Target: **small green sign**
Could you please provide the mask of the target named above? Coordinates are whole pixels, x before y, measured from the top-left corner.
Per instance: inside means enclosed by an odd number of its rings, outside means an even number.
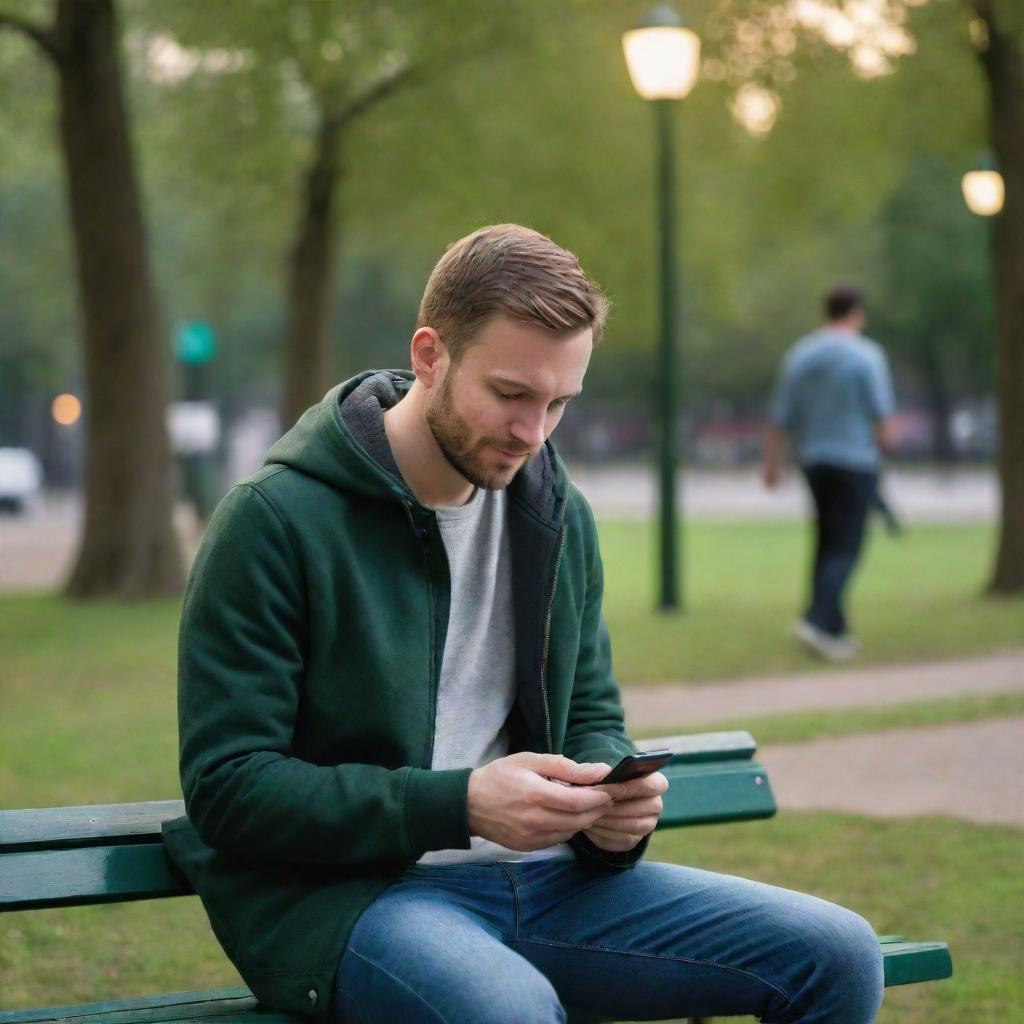
[[[216,355],[216,343],[214,329],[210,323],[199,321],[189,321],[183,323],[178,330],[175,342],[175,352],[178,359],[183,363],[190,365],[199,365],[209,361]]]

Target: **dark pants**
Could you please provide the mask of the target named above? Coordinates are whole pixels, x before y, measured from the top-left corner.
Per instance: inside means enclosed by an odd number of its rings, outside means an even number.
[[[843,594],[857,563],[861,551],[869,508],[877,487],[877,473],[852,470],[826,464],[817,464],[802,467],[816,506],[816,545],[813,569],[810,605],[804,617],[807,621],[830,634],[839,636],[847,632],[847,624],[842,608]]]

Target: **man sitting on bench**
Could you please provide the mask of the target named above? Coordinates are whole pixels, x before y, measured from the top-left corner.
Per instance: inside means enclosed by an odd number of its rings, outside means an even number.
[[[879,941],[862,917],[817,898],[723,875],[642,860],[667,782],[661,773],[601,786],[609,767],[630,751],[602,613],[602,570],[593,515],[548,441],[570,399],[578,395],[608,304],[571,254],[533,230],[502,224],[480,230],[450,246],[428,280],[411,346],[412,372],[367,372],[333,389],[274,446],[263,469],[228,493],[213,517],[192,571],[181,620],[179,695],[182,782],[188,815],[165,826],[165,843],[202,898],[217,937],[254,993],[267,1005],[344,1022],[564,1022],[567,1012],[632,1019],[751,1014],[772,1022],[873,1022],[884,994]]]

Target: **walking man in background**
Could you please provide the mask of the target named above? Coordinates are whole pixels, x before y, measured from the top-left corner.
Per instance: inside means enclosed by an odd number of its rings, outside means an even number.
[[[848,660],[859,651],[859,642],[851,635],[843,609],[843,597],[861,552],[867,517],[877,491],[880,452],[889,450],[894,398],[886,355],[879,344],[861,335],[866,320],[862,292],[851,286],[836,286],[825,297],[827,323],[795,343],[784,358],[765,446],[762,478],[769,489],[778,483],[782,456],[788,439],[807,482],[816,507],[816,541],[810,601],[804,616],[794,624],[794,635],[816,654],[832,661]]]

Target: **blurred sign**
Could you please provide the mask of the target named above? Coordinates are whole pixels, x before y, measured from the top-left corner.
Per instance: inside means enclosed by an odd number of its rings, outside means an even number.
[[[212,402],[197,401],[172,403],[168,409],[168,430],[173,451],[180,455],[190,455],[207,454],[216,450],[220,439],[220,420],[218,412]]]
[[[178,359],[188,365],[198,365],[210,361],[216,353],[216,343],[214,329],[210,323],[199,321],[189,321],[182,324],[177,333],[175,341],[175,352]]]

